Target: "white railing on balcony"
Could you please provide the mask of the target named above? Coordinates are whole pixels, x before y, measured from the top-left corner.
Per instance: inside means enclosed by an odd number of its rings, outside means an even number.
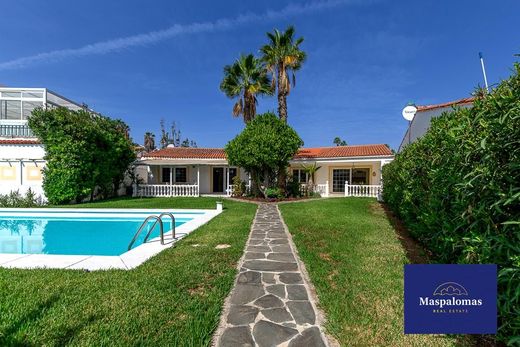
[[[29,125],[11,124],[0,124],[0,136],[3,137],[35,137],[33,133],[28,126]]]
[[[143,184],[145,185],[134,186],[133,197],[166,197],[185,196],[189,196],[194,197],[199,196],[199,188],[197,184],[177,184],[173,185],[165,184]]]
[[[345,185],[345,196],[360,197],[374,197],[378,198],[379,195],[381,190],[381,185],[351,185],[346,182]]]

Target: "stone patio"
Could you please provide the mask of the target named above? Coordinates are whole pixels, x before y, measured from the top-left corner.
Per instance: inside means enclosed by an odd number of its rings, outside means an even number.
[[[217,346],[224,347],[233,346],[317,346],[328,346],[327,341],[319,326],[309,290],[301,271],[297,255],[294,251],[277,207],[273,204],[261,204],[258,210],[240,267],[240,271],[233,290],[228,298],[218,333]]]

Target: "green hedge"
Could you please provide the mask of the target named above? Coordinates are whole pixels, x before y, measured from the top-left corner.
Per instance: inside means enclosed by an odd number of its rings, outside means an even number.
[[[493,263],[499,265],[499,332],[498,339],[511,344],[520,343],[520,76],[520,64],[516,64],[513,76],[503,82],[489,94],[478,98],[471,109],[457,109],[432,120],[431,126],[427,133],[417,141],[405,147],[392,163],[384,166],[383,173],[384,186],[383,199],[404,223],[413,235],[433,252],[439,262],[448,263]]]
[[[57,108],[39,108],[34,110],[29,118],[29,127],[44,144],[46,165],[44,169],[43,189],[50,204],[64,204],[72,201],[79,202],[88,197],[92,200],[96,196],[106,198],[112,196],[118,189],[130,164],[135,160],[134,146],[128,135],[129,128],[124,122],[106,117],[83,110],[74,111],[63,107]]]

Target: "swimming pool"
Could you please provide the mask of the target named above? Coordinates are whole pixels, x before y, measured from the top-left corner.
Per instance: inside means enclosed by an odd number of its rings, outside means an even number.
[[[116,264],[116,266],[101,266],[101,268],[131,268],[147,259],[152,255],[169,246],[215,216],[220,211],[212,210],[115,209],[0,209],[0,266],[18,267],[15,263],[19,263],[25,267],[66,267],[79,264],[88,259],[97,263],[104,259],[106,263]],[[143,243],[145,237],[155,220],[150,220],[130,250],[128,249],[130,242],[145,219],[151,215],[159,215],[164,212],[171,213],[175,216],[175,240],[172,236],[172,219],[167,216],[162,217],[165,245],[160,244],[159,225],[154,228],[147,243]],[[54,266],[55,260],[65,261],[62,265]],[[30,257],[33,261],[28,262],[35,266],[25,266]],[[91,265],[84,268],[92,269]]]

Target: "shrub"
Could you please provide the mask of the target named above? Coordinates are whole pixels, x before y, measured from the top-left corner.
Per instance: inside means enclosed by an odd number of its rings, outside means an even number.
[[[520,336],[520,250],[520,65],[516,63],[514,76],[503,82],[489,94],[477,99],[471,109],[456,109],[433,120],[427,133],[417,141],[405,147],[392,163],[384,166],[383,171],[384,186],[383,195],[385,201],[409,229],[412,234],[434,253],[440,262],[451,263],[494,263],[499,266],[498,285],[499,329],[497,339],[513,344],[513,336]]]
[[[51,204],[68,203],[72,201],[78,202],[88,197],[92,200],[97,191],[103,197],[107,197],[113,194],[118,189],[131,162],[135,159],[135,155],[132,143],[128,136],[128,127],[121,120],[115,120],[83,110],[74,111],[60,107],[49,109],[35,109],[29,119],[29,126],[42,142],[46,152],[45,158],[47,163],[44,169],[43,187],[47,198]]]
[[[8,194],[4,195],[0,194],[0,207],[17,208],[24,208],[39,207],[44,205],[43,199],[39,196],[38,196],[29,188],[24,196],[20,194],[18,190],[12,191]]]
[[[284,198],[284,194],[282,190],[279,188],[267,188],[265,191],[266,198],[273,199],[280,199]]]
[[[286,187],[288,195],[291,197],[301,197],[301,186],[300,182],[298,182],[297,178],[293,176],[289,176],[288,182]]]
[[[246,193],[246,186],[245,182],[241,180],[238,176],[234,176],[232,180],[232,196],[236,197],[240,197],[245,195]]]

